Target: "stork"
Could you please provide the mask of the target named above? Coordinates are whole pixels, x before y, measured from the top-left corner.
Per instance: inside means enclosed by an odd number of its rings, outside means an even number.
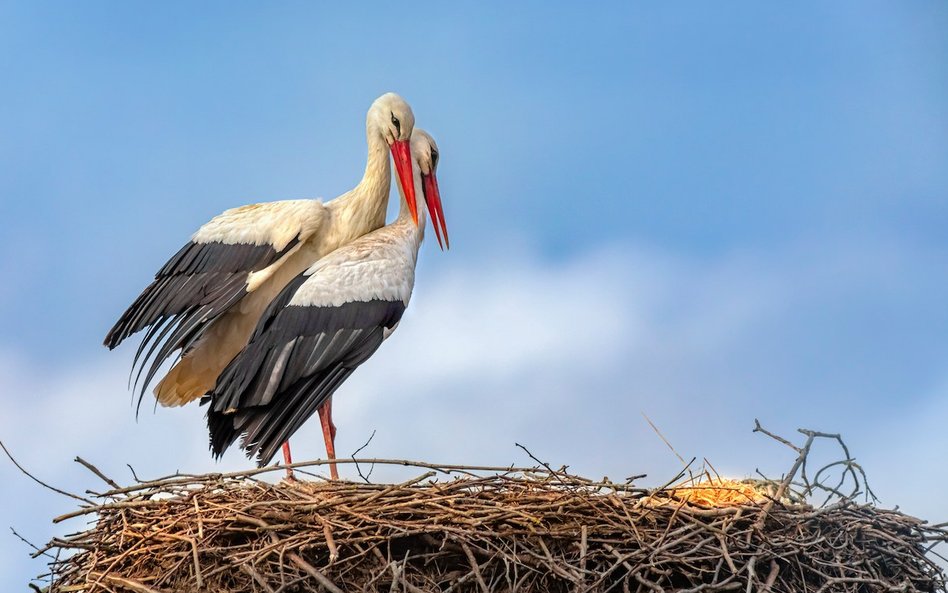
[[[397,220],[344,246],[320,260],[289,283],[267,308],[245,349],[225,368],[213,392],[201,402],[210,404],[207,417],[213,455],[218,457],[243,434],[242,446],[248,457],[256,457],[260,466],[269,462],[278,450],[318,409],[329,459],[335,459],[334,444],[335,429],[331,419],[331,398],[338,387],[377,350],[398,324],[411,296],[418,251],[423,237],[426,214],[426,206],[419,207],[403,193]],[[438,151],[433,138],[416,128],[411,140],[415,191],[423,194],[439,243],[449,241],[436,178]],[[332,478],[339,478],[333,462],[330,466]]]
[[[245,346],[265,309],[287,284],[323,256],[384,225],[391,180],[388,152],[392,154],[401,187],[408,203],[415,207],[410,140],[415,120],[410,106],[398,94],[386,93],[373,102],[366,116],[367,159],[364,175],[356,187],[329,202],[307,199],[258,203],[225,211],[198,229],[189,242],[160,269],[154,280],[124,313],[105,338],[105,345],[112,350],[135,332],[148,328],[133,361],[133,374],[137,366],[136,386],[148,366],[137,405],[164,361],[180,350],[180,357],[154,390],[158,402],[165,406],[180,406],[213,391],[221,372]],[[288,445],[283,452],[290,463]]]

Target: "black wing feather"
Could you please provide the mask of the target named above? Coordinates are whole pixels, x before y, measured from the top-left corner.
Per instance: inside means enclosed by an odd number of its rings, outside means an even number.
[[[277,261],[298,243],[298,237],[278,251],[271,245],[208,243],[190,242],[180,249],[159,271],[154,280],[123,314],[106,336],[103,344],[112,350],[128,337],[151,325],[151,329],[145,336],[134,359],[133,372],[139,367],[139,378],[149,361],[153,360],[142,387],[143,393],[163,362],[177,350],[185,351],[204,333],[211,323],[246,295],[246,278],[248,273],[262,269]],[[149,342],[153,342],[146,356],[141,358]],[[168,323],[159,333],[157,327]]]
[[[304,424],[351,374],[355,369],[372,355],[382,343],[385,329],[394,327],[405,310],[404,302],[376,300],[353,302],[327,307],[288,305],[299,286],[308,279],[301,274],[281,292],[261,319],[250,342],[222,373],[215,390],[201,402],[209,405],[208,424],[213,454],[218,457],[243,434],[241,445],[248,457],[256,457],[260,466],[268,463],[287,439]]]

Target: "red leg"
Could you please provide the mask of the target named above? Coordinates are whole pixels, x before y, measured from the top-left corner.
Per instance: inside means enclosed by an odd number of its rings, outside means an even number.
[[[332,396],[325,402],[324,407],[326,408],[327,414],[333,446],[335,439],[337,430],[335,425],[332,420]]]
[[[282,446],[284,461],[285,465],[288,466],[292,464],[292,460],[289,443],[287,440]],[[286,471],[287,479],[295,479],[294,477],[292,468],[287,467]]]
[[[328,458],[330,460],[335,460],[334,441],[336,432],[336,428],[332,421],[331,414],[331,406],[332,400],[330,397],[318,410]],[[335,480],[339,479],[337,468],[335,463],[330,463],[330,472],[331,478]]]

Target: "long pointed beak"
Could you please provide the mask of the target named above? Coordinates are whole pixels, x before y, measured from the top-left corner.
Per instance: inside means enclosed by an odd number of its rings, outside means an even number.
[[[417,205],[412,170],[412,161],[408,139],[392,143],[391,150],[398,178],[414,221],[417,226],[418,221]]]
[[[439,245],[442,250],[450,248],[448,233],[444,217],[436,175],[433,172],[428,175],[422,175],[423,184],[422,185],[427,208],[431,216],[433,226]],[[444,242],[442,245],[442,233]]]

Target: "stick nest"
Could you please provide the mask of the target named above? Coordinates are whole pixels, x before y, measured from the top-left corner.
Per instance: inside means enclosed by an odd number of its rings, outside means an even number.
[[[50,542],[33,555],[49,557],[50,573],[39,577],[47,593],[138,592],[292,593],[308,591],[467,592],[717,592],[946,592],[946,575],[932,557],[948,561],[933,548],[948,541],[948,523],[932,525],[897,511],[878,508],[864,472],[839,435],[800,429],[806,440],[799,446],[757,425],[755,429],[795,452],[793,467],[779,480],[726,480],[705,470],[694,476],[689,462],[678,476],[660,488],[646,489],[632,484],[640,475],[619,483],[590,480],[544,464],[519,444],[537,465],[529,468],[450,466],[400,460],[352,460],[364,482],[289,480],[274,484],[261,478],[276,467],[227,474],[175,475],[122,487],[84,460],[75,459],[108,484],[111,490],[88,498],[55,489],[10,460],[42,486],[83,502],[81,508],[53,520],[95,517],[90,529]],[[427,472],[401,484],[372,484],[362,472],[363,463],[410,466]],[[842,457],[815,469],[808,457],[816,441],[833,443]],[[313,475],[299,468],[326,464],[325,460],[295,464],[298,474]]]
[[[544,466],[522,469],[440,467],[417,464],[430,471],[401,485],[316,481],[264,482],[255,471],[225,475],[173,476],[103,493],[99,502],[57,519],[93,514],[98,518],[89,530],[53,542],[36,554],[55,555],[47,580],[49,592],[194,592],[404,591],[408,592],[579,591],[741,591],[808,592],[945,591],[945,575],[929,557],[931,546],[948,539],[948,532],[906,515],[842,498],[820,507],[792,502],[784,483],[708,481],[646,490],[627,483],[596,482]]]

